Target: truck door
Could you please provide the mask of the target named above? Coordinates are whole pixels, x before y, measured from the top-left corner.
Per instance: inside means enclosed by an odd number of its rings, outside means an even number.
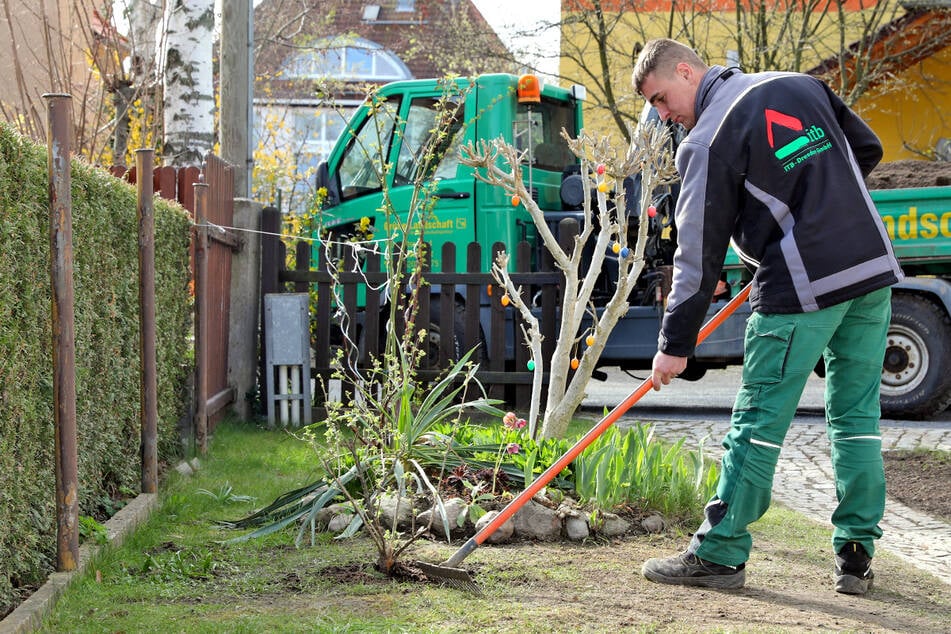
[[[363,218],[370,219],[370,230],[377,239],[408,230],[411,236],[420,231],[421,219],[425,218],[425,239],[433,245],[433,270],[441,269],[440,255],[442,244],[449,240],[459,245],[457,263],[464,263],[465,251],[463,246],[474,239],[474,181],[471,168],[460,165],[458,158],[458,149],[465,135],[465,95],[446,97],[434,82],[430,89],[391,94],[367,110],[365,118],[351,122],[351,137],[337,162],[334,176],[339,194],[339,204],[331,208],[333,218],[329,227],[335,239],[346,239],[353,236],[359,226],[367,227]]]
[[[474,239],[474,181],[471,169],[459,164],[458,150],[465,134],[464,118],[465,96],[446,98],[443,94],[431,93],[407,95],[401,119],[401,130],[394,142],[389,194],[393,209],[405,229],[413,236],[419,232],[421,220],[425,222],[424,239],[433,245],[432,269],[441,270],[441,247],[446,241],[457,244],[457,263],[464,262],[465,245]],[[395,234],[399,227],[387,227],[387,235]],[[413,226],[405,227],[408,217]]]

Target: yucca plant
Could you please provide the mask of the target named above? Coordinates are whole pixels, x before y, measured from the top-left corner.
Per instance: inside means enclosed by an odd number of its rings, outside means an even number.
[[[360,395],[346,403],[328,404],[328,418],[320,424],[305,430],[301,436],[313,443],[325,475],[321,480],[282,495],[270,505],[243,519],[221,523],[232,528],[255,528],[251,532],[228,541],[239,541],[268,535],[298,521],[300,526],[295,542],[299,547],[309,535],[311,545],[315,542],[318,512],[333,501],[343,498],[349,501],[355,512],[352,522],[337,538],[346,538],[363,528],[378,548],[377,568],[390,575],[398,568],[399,555],[431,527],[414,525],[407,535],[397,530],[395,514],[391,525],[384,525],[380,509],[380,499],[394,494],[398,504],[422,494],[442,510],[442,500],[436,483],[446,469],[463,463],[452,437],[440,432],[458,425],[465,412],[475,410],[494,416],[503,414],[486,395],[475,376],[477,368],[469,362],[471,353],[467,353],[434,383],[422,385],[415,380],[412,360],[402,348],[396,360],[376,369],[377,379],[359,387]],[[448,536],[450,528],[443,512],[444,531]],[[464,398],[474,392],[475,398]]]

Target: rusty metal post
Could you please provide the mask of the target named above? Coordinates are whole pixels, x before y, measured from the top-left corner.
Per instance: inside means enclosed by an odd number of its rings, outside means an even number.
[[[207,450],[208,416],[207,411],[208,395],[208,327],[208,250],[209,246],[208,229],[206,222],[209,186],[206,182],[194,183],[195,205],[196,242],[195,247],[195,274],[196,334],[195,340],[196,376],[196,400],[195,428],[197,448],[203,455]]]
[[[155,258],[154,193],[153,177],[154,165],[154,151],[150,149],[138,149],[136,153],[139,263],[140,367],[141,489],[143,493],[157,493],[157,368],[156,355]]]
[[[57,571],[65,572],[75,570],[78,563],[79,543],[78,526],[78,465],[76,407],[73,266],[71,211],[71,174],[70,169],[72,125],[71,95],[52,93],[44,95],[48,108],[48,172],[49,180],[52,302],[52,328],[57,528]]]

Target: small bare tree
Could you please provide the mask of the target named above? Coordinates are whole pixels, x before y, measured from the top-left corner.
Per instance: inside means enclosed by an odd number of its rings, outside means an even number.
[[[563,250],[522,180],[522,153],[500,139],[462,147],[462,163],[478,168],[477,179],[502,188],[525,203],[540,236],[564,276],[559,332],[549,372],[548,395],[540,434],[546,438],[563,436],[574,413],[584,398],[586,387],[612,330],[629,308],[628,299],[645,264],[644,252],[648,236],[649,218],[654,212],[651,202],[652,193],[660,186],[676,181],[668,127],[661,125],[646,125],[637,129],[629,146],[621,151],[611,145],[608,139],[596,139],[583,132],[577,139],[567,139],[572,150],[580,159],[585,194],[583,210],[584,223],[570,253]],[[528,422],[530,434],[535,437],[539,415],[544,362],[541,351],[542,338],[537,317],[522,300],[521,293],[509,276],[509,255],[502,251],[493,265],[493,274],[527,324],[524,335],[534,360],[533,392]],[[596,309],[592,300],[596,280],[608,258],[616,258],[618,266],[618,280],[613,295],[603,308]],[[639,174],[641,180],[640,217],[629,217],[626,212],[624,179]],[[582,271],[582,246],[593,240],[594,247],[586,270]],[[586,345],[576,368],[572,362],[573,352],[583,339]],[[636,244],[628,244],[629,223],[636,223]]]

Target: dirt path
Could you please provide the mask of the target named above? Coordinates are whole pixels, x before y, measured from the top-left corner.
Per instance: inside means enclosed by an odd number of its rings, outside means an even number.
[[[947,162],[912,160],[903,160],[887,163],[883,163],[876,167],[866,181],[869,188],[874,189],[908,188],[919,187],[944,186],[951,185],[951,162]]]

